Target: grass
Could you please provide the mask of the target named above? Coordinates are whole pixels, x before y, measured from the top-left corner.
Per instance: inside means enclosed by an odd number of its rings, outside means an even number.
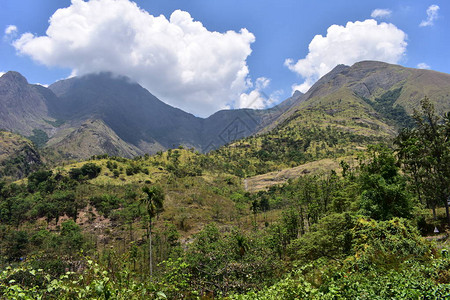
[[[250,192],[255,192],[266,189],[271,186],[285,183],[290,179],[294,179],[306,175],[318,175],[330,173],[332,170],[341,175],[340,161],[344,161],[353,166],[357,158],[352,156],[346,156],[348,157],[333,158],[329,158],[307,163],[301,165],[296,167],[284,169],[277,171],[251,177],[244,179],[244,187],[246,184],[246,190]]]

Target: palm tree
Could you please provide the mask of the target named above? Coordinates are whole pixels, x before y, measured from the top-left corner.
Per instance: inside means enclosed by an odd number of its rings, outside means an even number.
[[[249,250],[249,246],[248,242],[246,238],[242,233],[238,232],[237,232],[234,237],[237,244],[238,250],[240,257],[243,257],[248,250]]]
[[[141,203],[145,205],[148,215],[148,224],[149,246],[149,258],[150,278],[153,274],[152,261],[152,234],[151,236],[152,222],[153,218],[163,211],[163,203],[165,196],[163,191],[160,186],[154,186],[148,187],[146,186],[141,189],[145,194],[143,198],[141,198]]]

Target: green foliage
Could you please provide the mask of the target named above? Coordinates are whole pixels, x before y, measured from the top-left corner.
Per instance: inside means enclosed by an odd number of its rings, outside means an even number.
[[[65,121],[60,119],[58,119],[54,121],[46,120],[44,119],[45,122],[53,126],[54,127],[59,127],[65,123]]]
[[[419,199],[425,203],[428,207],[433,209],[434,215],[436,206],[445,206],[448,224],[450,224],[450,216],[447,199],[450,197],[450,113],[447,113],[442,119],[435,114],[434,108],[427,97],[421,103],[421,112],[415,112],[414,117],[416,124],[416,128],[409,130],[403,130],[396,139],[395,144],[396,144],[399,158],[414,185],[414,190]]]
[[[322,239],[317,235],[306,235],[297,241],[303,251],[309,248],[310,258],[300,261],[301,265],[275,284],[260,290],[255,290],[243,295],[232,295],[230,299],[443,299],[450,296],[450,282],[447,269],[450,265],[450,260],[446,258],[440,258],[436,259],[431,256],[431,246],[424,242],[410,222],[404,219],[396,219],[379,222],[362,218],[353,221],[354,227],[349,230],[341,215],[322,221],[318,226],[325,235],[330,234]],[[352,236],[351,247],[346,251],[336,248],[345,244],[344,240],[339,241],[333,237],[333,232],[338,235],[350,232]],[[304,246],[303,243],[313,243],[312,247]],[[316,256],[313,250],[322,252]],[[329,252],[333,247],[336,251]],[[324,254],[322,248],[326,248]]]
[[[401,93],[402,87],[394,90],[388,91],[378,98],[373,101],[363,98],[366,102],[372,106],[376,112],[378,112],[382,117],[386,119],[390,122],[394,121],[398,128],[412,128],[414,125],[413,119],[408,115],[403,107],[395,103],[399,97]]]
[[[163,210],[163,205],[164,199],[165,197],[164,192],[160,186],[152,186],[150,187],[146,186],[142,188],[142,190],[145,194],[144,198],[142,198],[142,202],[145,206],[150,220],[152,219],[159,213]]]
[[[6,237],[6,249],[7,257],[8,261],[18,261],[24,259],[25,254],[27,253],[26,250],[28,244],[29,238],[28,233],[24,231],[11,231]]]
[[[163,268],[163,272],[161,275],[161,286],[160,290],[170,299],[174,299],[182,295],[191,294],[191,281],[192,275],[190,272],[190,268],[188,264],[181,258],[175,259],[170,258],[167,260],[162,262],[161,265]]]
[[[67,249],[68,253],[74,253],[82,248],[84,242],[84,238],[81,231],[80,227],[72,220],[69,220],[62,223],[61,234],[62,242],[63,246]]]
[[[314,225],[311,231],[292,242],[289,248],[290,258],[304,262],[312,261],[324,257],[330,259],[335,259],[342,258],[350,254],[352,242],[352,230],[355,224],[355,217],[347,213],[340,214],[336,213],[325,217],[320,220],[319,223]]]
[[[91,179],[95,178],[99,175],[101,171],[101,167],[97,165],[94,163],[86,163],[80,168],[72,168],[69,172],[70,177],[75,180],[81,180],[84,178]]]
[[[116,196],[108,194],[104,194],[100,196],[95,196],[91,197],[89,201],[91,205],[95,207],[96,208],[98,212],[107,217],[109,216],[112,210],[117,209],[119,208],[122,201],[121,199],[120,199]]]
[[[41,170],[33,173],[28,176],[28,188],[30,191],[34,191],[51,192],[53,189],[53,182],[51,177],[53,173],[49,170]]]
[[[92,179],[96,177],[100,174],[101,170],[101,167],[93,163],[86,163],[81,167],[81,171],[82,175],[88,177],[86,178]]]
[[[31,265],[26,265],[16,268],[8,268],[0,273],[0,292],[5,299],[22,299],[26,300],[37,299],[136,299],[158,299],[158,295],[163,295],[163,292],[158,293],[152,283],[144,283],[136,281],[131,278],[128,270],[124,269],[113,275],[92,260],[88,259],[82,262],[83,274],[79,274],[74,272],[69,271],[59,277],[54,277],[47,273],[42,269],[34,269]],[[13,278],[20,278],[20,281]]]
[[[49,138],[47,134],[47,133],[40,129],[33,129],[33,135],[28,137],[29,140],[33,142],[36,146],[36,147],[40,148],[42,147],[48,142]]]
[[[373,268],[396,268],[402,262],[411,259],[415,259],[421,261],[429,258],[431,254],[431,247],[423,240],[415,226],[409,221],[405,219],[397,218],[387,221],[377,221],[369,219],[360,218],[352,230],[353,234],[353,246],[352,250],[354,254],[352,261],[354,261],[354,267],[358,270],[365,270]]]
[[[265,244],[265,238],[254,234],[250,236],[236,229],[232,230],[229,234],[222,234],[214,223],[205,226],[203,230],[195,236],[195,240],[189,248],[186,254],[186,261],[189,266],[191,276],[191,289],[198,291],[210,291],[213,295],[227,294],[230,290],[243,292],[251,288],[257,288],[262,285],[273,283],[279,274],[281,267],[280,261],[272,250],[267,248]]]
[[[361,185],[361,198],[360,203],[361,213],[378,220],[388,220],[394,217],[411,217],[412,206],[411,197],[407,192],[405,179],[398,173],[398,169],[393,152],[384,146],[378,145],[368,149],[369,161],[361,165],[361,173],[360,177]]]

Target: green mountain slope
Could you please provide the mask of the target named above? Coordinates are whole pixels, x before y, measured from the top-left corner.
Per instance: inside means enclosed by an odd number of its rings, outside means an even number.
[[[450,85],[450,75],[427,70],[417,70],[379,62],[368,61],[357,63],[351,67],[340,65],[323,77],[304,95],[274,122],[264,128],[255,136],[240,140],[216,151],[212,156],[232,158],[223,162],[228,171],[243,176],[252,176],[295,166],[320,159],[353,155],[364,149],[369,144],[380,142],[387,142],[396,134],[398,129],[413,124],[410,115],[424,97],[428,96],[435,106],[439,114],[450,109],[449,89]]]
[[[42,164],[41,158],[34,146],[32,142],[16,134],[9,132],[0,130],[0,179],[5,178],[18,179],[26,176],[30,173],[37,170]]]
[[[338,66],[323,77],[315,84],[311,88],[304,96],[305,100],[299,104],[294,106],[285,113],[270,127],[265,130],[266,131],[281,123],[297,111],[307,107],[315,106],[320,103],[330,106],[336,105],[339,99],[344,100],[347,98],[367,99],[371,101],[381,98],[389,92],[400,90],[399,95],[392,104],[392,107],[399,105],[411,116],[413,110],[419,108],[419,103],[425,96],[429,97],[432,102],[435,106],[438,113],[442,113],[450,110],[450,74],[441,73],[429,70],[413,69],[385,63],[373,61],[364,61],[355,64],[350,67],[342,65]]]
[[[15,72],[8,72],[0,78],[0,127],[29,137],[36,145],[57,151],[56,146],[72,152],[58,157],[88,158],[91,154],[87,147],[73,147],[76,134],[80,138],[80,126],[89,119],[105,124],[99,128],[103,141],[97,141],[95,154],[102,150],[111,155],[133,156],[142,153],[152,153],[181,145],[206,153],[225,144],[231,144],[227,151],[240,163],[231,162],[235,169],[241,167],[248,176],[259,174],[283,167],[290,167],[317,159],[351,154],[369,143],[388,139],[401,127],[411,125],[411,114],[423,97],[428,96],[440,113],[450,110],[450,75],[428,70],[419,70],[378,62],[364,61],[350,67],[340,65],[322,78],[305,94],[297,93],[277,106],[264,110],[241,109],[220,111],[205,119],[199,118],[163,103],[149,92],[127,78],[104,73],[59,81],[48,88],[28,84],[25,78]],[[246,140],[233,142],[258,133],[254,141]],[[120,141],[106,145],[103,140]]]

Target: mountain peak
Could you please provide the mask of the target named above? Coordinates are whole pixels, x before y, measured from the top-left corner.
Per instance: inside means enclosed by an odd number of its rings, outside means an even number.
[[[303,93],[297,90],[295,90],[292,96],[294,98],[296,98],[301,96],[305,93]]]
[[[2,79],[10,81],[14,81],[20,84],[28,84],[28,82],[26,78],[18,72],[14,71],[8,71],[8,72],[4,74],[1,78]]]
[[[366,61],[362,61],[354,63],[351,68],[360,68],[367,69],[380,68],[384,67],[393,66],[393,64],[391,64],[384,62],[379,61],[365,60]]]

